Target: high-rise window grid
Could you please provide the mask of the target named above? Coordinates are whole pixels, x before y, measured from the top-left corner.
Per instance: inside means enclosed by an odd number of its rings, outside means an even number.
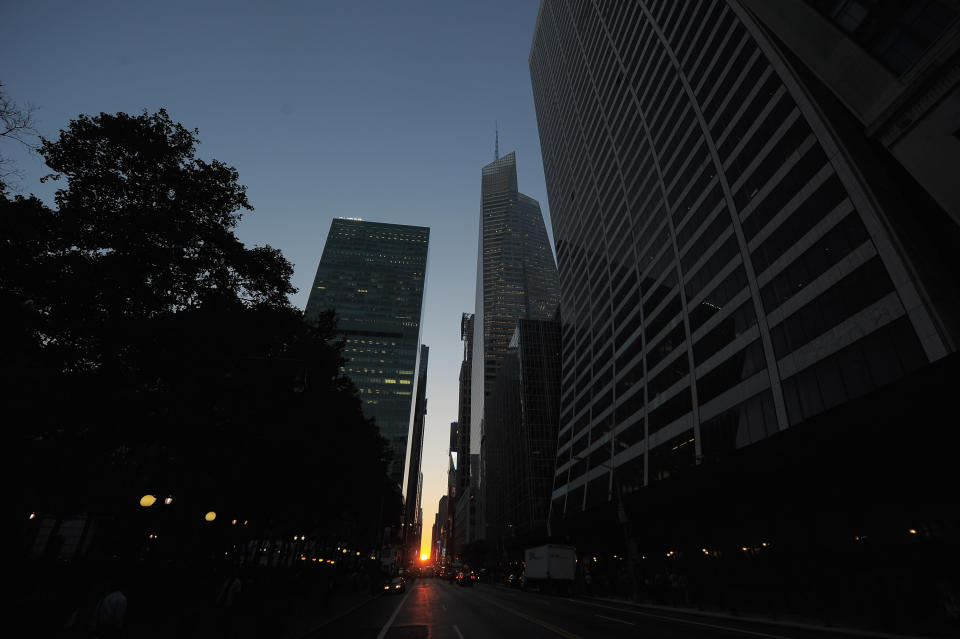
[[[731,449],[767,436],[793,422],[780,389],[782,360],[801,357],[806,346],[845,322],[869,327],[878,313],[901,318],[906,314],[895,285],[871,287],[872,293],[842,298],[815,296],[788,317],[778,318],[791,303],[814,290],[841,290],[858,275],[845,272],[879,252],[847,195],[852,176],[838,176],[808,120],[816,114],[803,110],[770,61],[770,53],[735,9],[720,0],[621,3],[553,0],[542,4],[530,60],[562,285],[564,366],[576,366],[576,376],[564,370],[555,507],[578,510],[582,499],[607,493],[586,486],[606,476],[598,457],[576,460],[607,448],[646,482],[671,475],[680,463],[692,463],[728,440],[700,433],[701,423],[713,425],[719,407],[740,403],[723,411],[743,421]],[[924,356],[915,336],[898,342],[896,360],[914,366]],[[605,422],[613,413],[613,433],[633,442],[625,449],[611,442]],[[884,274],[897,257],[886,253],[874,262]],[[841,342],[825,338],[821,358]],[[595,317],[612,318],[609,327],[595,324]],[[612,380],[605,378],[612,359]]]
[[[338,337],[344,340],[344,372],[356,385],[365,416],[373,418],[392,448],[392,458],[388,473],[398,485],[402,483],[407,450],[416,366],[429,235],[428,228],[346,219],[333,219],[305,310],[306,321],[316,321],[320,313],[331,309],[336,313]]]

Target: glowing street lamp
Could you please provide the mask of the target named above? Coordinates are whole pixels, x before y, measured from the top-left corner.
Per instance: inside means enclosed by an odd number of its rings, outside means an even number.
[[[140,506],[145,507],[151,507],[156,501],[156,497],[150,494],[146,494],[141,497],[139,502]]]
[[[213,511],[208,511],[204,516],[205,521],[210,522],[214,521],[216,518],[216,513]]]

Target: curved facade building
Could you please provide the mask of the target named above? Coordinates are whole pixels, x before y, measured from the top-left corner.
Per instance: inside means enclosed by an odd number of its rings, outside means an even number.
[[[610,500],[613,466],[622,492],[626,494],[690,466],[731,453],[898,379],[956,350],[955,277],[944,280],[921,235],[957,232],[944,209],[863,134],[847,127],[843,107],[742,3],[719,0],[607,2],[543,0],[538,17],[530,64],[561,284],[563,375],[557,471],[552,497],[553,513],[572,513]]]

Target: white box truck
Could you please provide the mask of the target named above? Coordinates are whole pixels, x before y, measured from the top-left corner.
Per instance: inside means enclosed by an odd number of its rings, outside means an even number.
[[[569,592],[574,580],[576,568],[575,547],[549,544],[526,549],[525,554],[525,565],[523,587],[536,586],[543,592]]]

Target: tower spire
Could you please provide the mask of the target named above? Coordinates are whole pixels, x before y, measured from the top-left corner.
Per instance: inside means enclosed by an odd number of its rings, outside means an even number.
[[[495,120],[495,160],[499,160],[499,145],[498,128],[498,124]]]

